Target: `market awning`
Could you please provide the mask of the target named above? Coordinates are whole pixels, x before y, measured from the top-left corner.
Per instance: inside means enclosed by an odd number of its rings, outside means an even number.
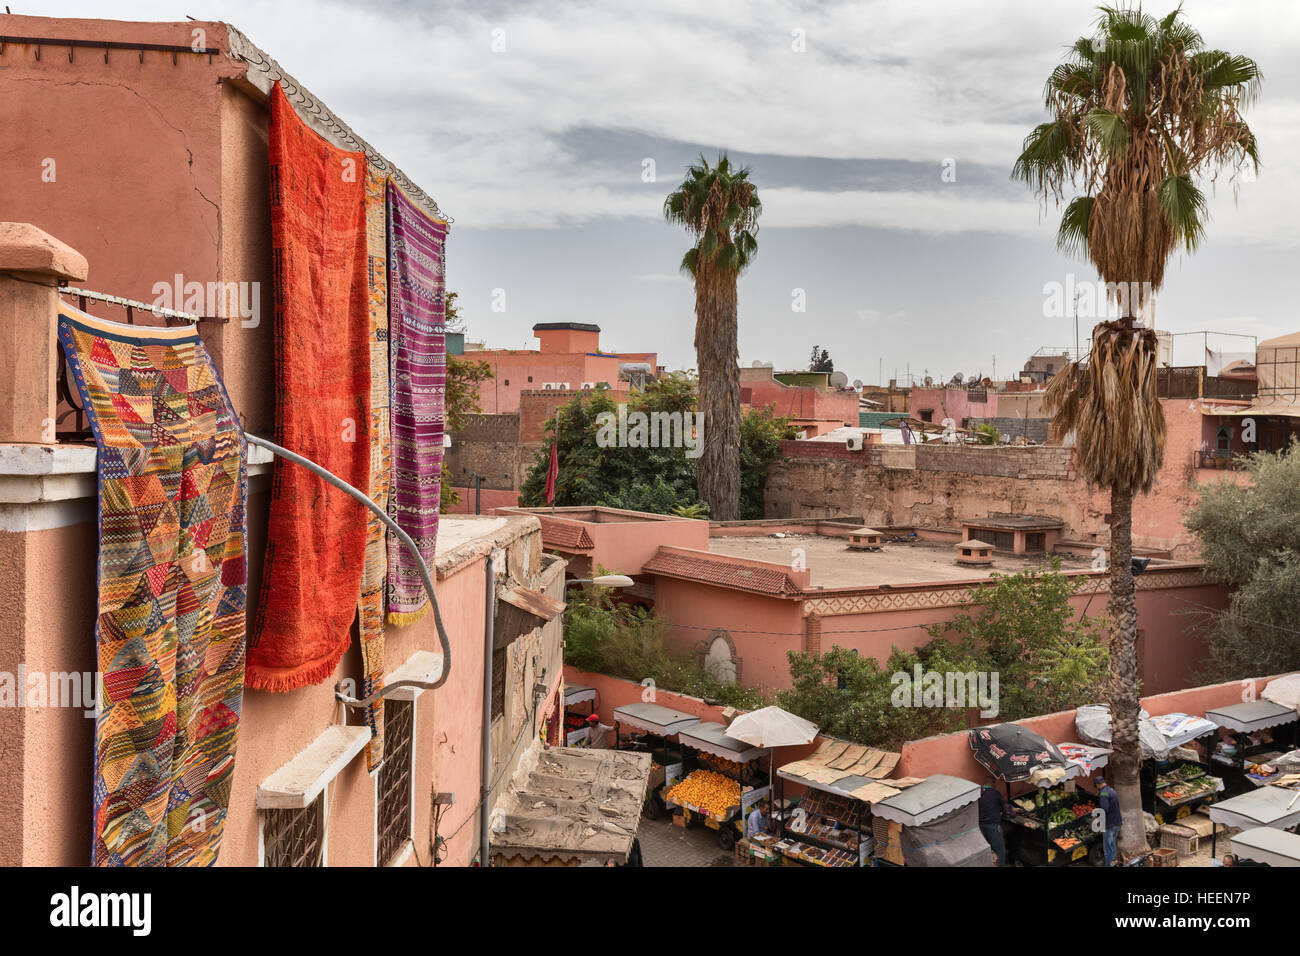
[[[1295,710],[1268,700],[1256,700],[1213,709],[1206,712],[1206,718],[1218,726],[1237,732],[1250,732],[1294,722],[1300,717]]]
[[[968,780],[938,773],[911,787],[875,804],[872,811],[875,816],[907,826],[920,826],[937,819],[976,801],[979,797],[980,786]]]
[[[567,865],[626,861],[637,832],[651,765],[651,754],[587,748],[547,747],[539,745],[526,752],[509,791],[497,806],[504,811],[504,825],[490,835],[490,847],[494,865]]]
[[[1243,828],[1263,826],[1285,829],[1293,827],[1300,823],[1300,795],[1295,791],[1273,786],[1264,786],[1209,806],[1209,814],[1212,821],[1232,827]]]
[[[565,684],[565,702],[566,706],[574,706],[580,703],[596,700],[597,694],[595,688],[583,685],[571,685]]]
[[[795,761],[778,768],[778,776],[814,789],[848,796],[871,803],[896,794],[905,781],[887,779],[896,767],[901,755],[839,740],[825,740],[812,755],[802,760]]]
[[[1232,836],[1231,841],[1232,852],[1239,858],[1278,867],[1300,867],[1300,835],[1271,827],[1253,827]]]
[[[1038,786],[1053,786],[1079,773],[1077,765],[1069,763],[1059,750],[1036,732],[1015,723],[1006,723],[983,727],[974,728],[968,731],[968,740],[975,760],[997,777],[1008,782],[1030,780]]]
[[[1215,724],[1207,719],[1179,712],[1172,712],[1150,718],[1151,721],[1164,736],[1170,748],[1181,746],[1203,735],[1214,732],[1217,728]]]
[[[679,741],[685,746],[729,760],[744,763],[754,760],[768,752],[765,748],[753,747],[726,734],[726,727],[720,723],[700,723],[680,732]]]
[[[655,735],[664,736],[671,736],[700,723],[699,717],[651,703],[639,702],[614,708],[615,721]]]

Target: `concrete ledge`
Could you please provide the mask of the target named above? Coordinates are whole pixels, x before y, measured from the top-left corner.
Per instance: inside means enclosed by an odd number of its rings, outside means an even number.
[[[304,750],[270,776],[256,790],[256,805],[258,809],[299,809],[309,806],[337,774],[366,747],[371,735],[368,726],[331,725]]]
[[[97,449],[92,445],[55,444],[51,445],[10,443],[0,445],[0,505],[19,505],[93,498],[97,495],[96,463]],[[266,449],[250,445],[248,451],[248,473],[250,478],[270,471],[274,455]]]
[[[49,277],[52,283],[56,279],[83,280],[88,276],[88,260],[74,249],[30,223],[0,222],[0,271],[15,272]]]

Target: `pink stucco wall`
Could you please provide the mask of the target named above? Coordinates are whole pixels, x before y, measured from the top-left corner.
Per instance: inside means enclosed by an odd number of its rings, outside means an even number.
[[[951,418],[957,427],[962,427],[964,419],[968,417],[998,417],[998,392],[994,389],[985,390],[987,403],[970,403],[967,390],[963,388],[912,388],[909,400],[908,413],[912,418],[921,419],[923,410],[932,410],[931,421],[940,425],[946,418]]]

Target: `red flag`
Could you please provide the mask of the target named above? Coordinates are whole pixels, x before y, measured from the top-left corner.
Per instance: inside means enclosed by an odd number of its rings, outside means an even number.
[[[556,482],[558,477],[559,466],[558,465],[558,438],[552,446],[546,480],[545,488],[546,500],[548,504],[554,504]]]

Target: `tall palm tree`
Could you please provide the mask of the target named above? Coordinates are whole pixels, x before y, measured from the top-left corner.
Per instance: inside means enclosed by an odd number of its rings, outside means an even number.
[[[693,277],[696,297],[696,324],[694,342],[697,356],[699,408],[704,417],[704,446],[697,462],[697,495],[708,504],[712,520],[734,520],[739,517],[740,481],[740,406],[737,279],[757,254],[756,232],[762,207],[748,167],[736,168],[723,152],[713,168],[701,154],[699,162],[688,167],[684,182],[666,198],[663,208],[667,222],[683,225],[697,242],[684,256],[680,268]]]
[[[1094,35],[1077,40],[1046,82],[1045,100],[1051,119],[1028,134],[1013,172],[1043,198],[1060,202],[1066,190],[1082,192],[1067,203],[1056,239],[1061,250],[1090,259],[1120,310],[1119,320],[1101,322],[1093,331],[1090,355],[1066,367],[1049,385],[1044,399],[1057,435],[1075,433],[1078,470],[1094,485],[1109,489],[1111,501],[1110,541],[1110,698],[1114,752],[1110,763],[1123,817],[1120,846],[1131,854],[1147,848],[1140,807],[1139,684],[1136,649],[1137,617],[1131,559],[1133,497],[1150,491],[1163,459],[1166,429],[1156,390],[1157,342],[1154,331],[1136,320],[1163,282],[1166,261],[1178,247],[1193,252],[1203,238],[1208,214],[1198,177],[1258,165],[1256,139],[1241,115],[1257,94],[1261,76],[1253,60],[1210,49],[1177,10],[1158,20],[1137,9],[1101,7]]]

